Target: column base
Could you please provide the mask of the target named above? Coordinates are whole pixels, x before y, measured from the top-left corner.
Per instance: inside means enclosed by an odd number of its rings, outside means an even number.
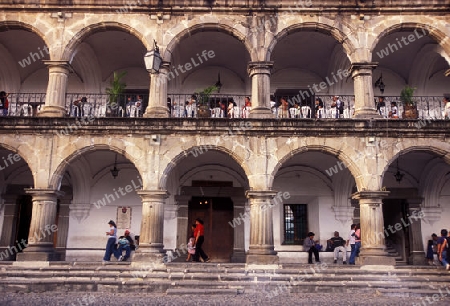
[[[246,263],[249,264],[269,265],[270,264],[278,264],[279,262],[279,257],[276,255],[247,255],[246,258]]]
[[[66,109],[62,108],[64,107],[54,106],[44,106],[42,110],[36,115],[39,117],[65,117],[66,115]]]
[[[140,252],[136,251],[136,252],[133,257],[132,261],[136,263],[139,263],[139,265],[144,265],[151,266],[151,265],[159,267],[166,263],[165,262],[166,254],[162,253]]]
[[[355,110],[355,114],[354,114],[353,118],[362,119],[381,119],[383,118],[375,109],[371,108],[361,108],[363,109],[359,109]]]
[[[427,260],[423,251],[414,251],[410,254],[409,258],[408,263],[414,265],[428,265]]]
[[[17,253],[16,257],[16,261],[60,261],[61,259],[61,254],[57,253],[53,247],[43,246],[28,246],[23,252],[19,253]]]
[[[148,118],[169,118],[169,111],[167,108],[161,107],[153,107],[149,109],[144,113],[143,117]]]
[[[386,265],[395,266],[396,262],[394,257],[390,257],[387,252],[386,252],[384,247],[381,247],[377,248],[373,247],[371,248],[362,248],[361,251],[359,262],[362,265]]]
[[[268,108],[260,107],[262,108],[252,108],[249,115],[249,118],[256,118],[260,119],[267,118],[275,118],[275,117],[271,110]]]
[[[246,255],[244,250],[234,250],[234,251],[230,259],[231,263],[245,263],[246,261]]]
[[[163,244],[159,243],[157,244],[153,244],[149,245],[145,244],[143,245],[141,244],[138,249],[135,253],[133,257],[133,261],[142,262],[151,262],[160,261],[162,265],[165,256],[165,252],[163,248]]]

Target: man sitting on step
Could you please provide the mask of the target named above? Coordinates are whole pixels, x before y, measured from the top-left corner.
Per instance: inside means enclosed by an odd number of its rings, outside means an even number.
[[[339,236],[339,232],[335,230],[334,234],[334,238],[333,236],[330,240],[328,240],[334,250],[334,263],[336,264],[339,256],[339,252],[343,252],[343,264],[346,264],[346,261],[347,251],[345,246],[346,244],[345,240],[341,237]]]

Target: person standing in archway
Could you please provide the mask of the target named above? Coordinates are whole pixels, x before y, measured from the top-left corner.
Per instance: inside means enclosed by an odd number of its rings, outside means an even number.
[[[195,250],[194,261],[196,262],[200,262],[200,257],[202,258],[204,262],[209,262],[210,258],[206,255],[202,248],[202,246],[204,242],[204,225],[203,227],[204,221],[199,218],[198,217],[195,221],[196,226],[194,231],[195,245]]]

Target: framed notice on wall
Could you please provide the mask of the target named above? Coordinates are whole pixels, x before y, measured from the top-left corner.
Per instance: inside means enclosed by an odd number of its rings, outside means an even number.
[[[131,207],[118,207],[117,210],[117,222],[116,224],[118,229],[125,229],[130,228],[131,224]]]

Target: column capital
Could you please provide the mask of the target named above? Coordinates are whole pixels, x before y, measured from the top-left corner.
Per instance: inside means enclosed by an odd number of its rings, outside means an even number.
[[[151,199],[159,200],[163,200],[169,197],[170,195],[167,190],[140,190],[136,192],[138,193],[136,194],[140,195],[143,201],[148,200],[153,200]]]
[[[57,67],[58,68],[66,69],[68,73],[69,72],[73,72],[73,69],[69,61],[55,60],[44,60],[43,63],[49,68]]]
[[[265,191],[261,190],[261,191],[248,190],[245,194],[248,199],[252,199],[250,198],[257,199],[265,199],[269,198],[271,199],[278,193],[275,191],[269,190]]]
[[[379,63],[377,62],[354,62],[353,64],[352,62],[350,69],[353,75],[354,71],[367,70],[373,71],[371,70],[375,70]]]
[[[35,200],[52,200],[63,197],[66,194],[62,191],[51,189],[42,189],[26,188],[25,191],[26,194],[32,195],[34,201]]]
[[[270,76],[271,75],[271,71],[273,67],[274,63],[273,61],[252,61],[254,62],[249,62],[248,65],[247,70],[250,77],[251,77],[256,74],[265,74]]]
[[[387,197],[390,193],[390,191],[359,191],[361,192],[357,192],[351,195],[351,198],[357,200],[382,200],[382,199]]]

